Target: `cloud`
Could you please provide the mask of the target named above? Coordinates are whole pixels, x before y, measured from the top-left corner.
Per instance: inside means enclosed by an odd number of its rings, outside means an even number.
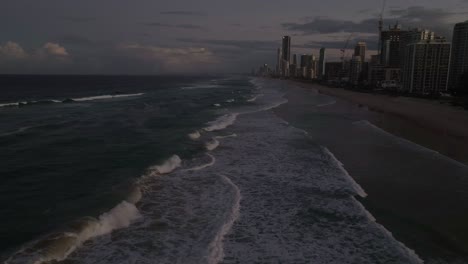
[[[14,42],[10,41],[8,42],[2,46],[0,44],[0,58],[5,59],[12,60],[23,59],[27,57],[28,55],[20,45]]]
[[[203,27],[198,25],[190,24],[179,24],[173,25],[164,23],[156,22],[151,22],[147,23],[142,23],[147,26],[158,27],[176,28],[185,29],[192,29],[199,30],[203,29]]]
[[[22,48],[20,44],[10,41],[0,46],[0,70],[5,73],[40,73],[49,71],[54,72],[59,69],[63,69],[62,67],[70,63],[69,54],[64,47],[56,43],[48,42],[38,49],[30,51],[29,52]]]
[[[387,12],[392,18],[384,20],[385,25],[395,24],[397,22],[403,25],[404,28],[415,27],[426,28],[434,31],[439,35],[449,37],[454,23],[457,19],[461,19],[465,13],[448,11],[438,8],[428,8],[420,6],[413,6],[405,9],[399,8],[393,8]],[[378,18],[369,18],[358,21],[345,20],[320,17],[314,17],[308,18],[303,22],[293,22],[281,23],[282,27],[290,31],[300,32],[304,35],[324,34],[344,32],[367,33],[377,33]]]
[[[208,15],[202,12],[190,11],[163,11],[165,12],[160,12],[160,14],[165,15],[169,15],[186,16],[206,16]]]
[[[57,57],[65,57],[69,56],[69,55],[65,48],[56,43],[47,42],[43,47],[43,49],[47,55]]]
[[[174,48],[135,44],[124,44],[118,46],[117,49],[121,54],[130,58],[137,59],[146,64],[152,65],[158,73],[164,72],[165,73],[194,73],[214,69],[219,62],[218,58],[209,50],[205,48],[184,47]]]

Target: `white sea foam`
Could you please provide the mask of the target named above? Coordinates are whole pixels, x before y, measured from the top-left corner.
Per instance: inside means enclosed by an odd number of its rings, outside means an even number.
[[[10,136],[12,135],[19,134],[26,131],[27,130],[31,128],[32,127],[24,127],[20,128],[14,131],[10,132],[8,132],[0,134],[0,137]]]
[[[200,89],[209,89],[220,88],[220,86],[215,84],[198,84],[196,85],[188,86],[180,88],[183,90],[187,90]]]
[[[341,170],[346,177],[349,182],[353,187],[359,196],[364,197],[362,198],[367,197],[367,194],[363,189],[349,174],[344,168],[344,166],[335,156],[328,148],[324,147],[323,148],[324,152],[331,157],[331,159],[336,166]]]
[[[231,103],[235,102],[235,99],[229,99],[224,102]]]
[[[144,93],[137,93],[133,94],[127,94],[111,95],[107,95],[95,96],[78,98],[74,98],[71,100],[78,102],[89,101],[98,100],[111,99],[129,97],[135,97],[144,95]]]
[[[217,136],[214,138],[218,139],[222,139],[229,138],[237,137],[237,133],[236,135],[235,133],[230,135],[224,136]]]
[[[238,115],[238,113],[234,113],[230,114],[227,114],[220,117],[214,121],[207,123],[209,127],[205,127],[204,130],[209,132],[221,130],[226,128],[231,125],[235,122]]]
[[[227,218],[224,223],[219,230],[212,241],[209,245],[209,249],[208,263],[215,264],[219,263],[223,260],[224,256],[223,243],[224,238],[230,231],[235,221],[239,218],[240,214],[240,208],[241,194],[240,190],[237,185],[232,182],[231,179],[223,175],[220,175],[224,182],[231,186],[234,192],[233,203],[231,210],[227,215]]]
[[[317,105],[315,106],[317,107],[323,107],[332,105],[336,104],[336,101],[332,101],[330,102],[325,103]]]
[[[253,97],[253,98],[246,100],[249,102],[255,102],[257,100],[258,96],[259,95]]]
[[[138,219],[142,217],[135,205],[126,201],[125,200],[109,211],[103,214],[97,219],[90,217],[84,218],[72,225],[70,229],[62,233],[50,235],[24,248],[13,255],[5,262],[6,264],[25,263],[32,263],[36,264],[47,263],[53,261],[63,261],[73,252],[86,241],[92,238],[108,234],[117,229],[126,228]]]
[[[159,165],[153,166],[149,168],[150,174],[151,175],[159,175],[171,173],[173,171],[177,168],[181,166],[182,161],[178,155],[174,155],[168,159],[161,164]]]
[[[396,143],[416,151],[426,152],[437,156],[440,158],[445,160],[461,168],[467,168],[467,165],[458,161],[452,159],[434,150],[425,147],[413,142],[400,137],[394,135],[378,127],[370,122],[366,120],[359,121],[353,122],[354,125],[359,126],[367,127],[375,131],[380,134],[385,136],[391,139]]]
[[[221,106],[220,104],[214,104],[214,106],[218,107],[222,107]]]
[[[216,138],[213,138],[213,139],[205,144],[205,146],[208,151],[212,151],[214,150],[218,147],[220,143],[219,142]]]
[[[216,162],[216,160],[214,156],[208,153],[205,154],[211,158],[211,161],[208,163],[198,166],[194,167],[190,169],[186,169],[185,171],[197,171],[213,166]]]
[[[199,139],[201,136],[200,132],[199,131],[195,131],[193,132],[188,135],[190,139],[195,140]]]
[[[11,103],[6,103],[0,104],[0,107],[10,107],[19,106],[20,103],[28,103],[26,102],[13,102]]]

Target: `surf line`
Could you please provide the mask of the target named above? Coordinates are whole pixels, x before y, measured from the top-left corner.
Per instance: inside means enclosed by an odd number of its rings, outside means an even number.
[[[224,238],[231,230],[233,225],[240,215],[240,208],[241,194],[240,190],[237,185],[234,184],[231,179],[224,175],[219,174],[222,180],[231,187],[234,193],[234,197],[231,209],[227,216],[226,220],[217,233],[212,241],[209,245],[208,263],[215,264],[221,262],[224,258],[223,242]]]
[[[216,158],[212,155],[208,153],[206,153],[204,154],[208,156],[212,159],[211,160],[209,163],[194,167],[189,169],[183,170],[184,171],[198,171],[206,168],[209,167],[213,166],[216,162]]]

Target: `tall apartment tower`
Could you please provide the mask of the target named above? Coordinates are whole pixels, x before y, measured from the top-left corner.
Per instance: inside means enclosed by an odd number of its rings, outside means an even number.
[[[411,93],[427,95],[434,94],[447,91],[449,73],[451,46],[451,44],[442,38],[437,38],[433,40],[424,40],[407,45],[407,52],[405,60],[406,69],[403,73],[404,77],[403,89]]]
[[[400,25],[397,24],[392,27],[389,27],[389,29],[381,32],[381,38],[382,42],[381,46],[381,62],[385,67],[398,68],[400,67],[400,39],[402,32]]]
[[[282,49],[280,48],[278,48],[277,53],[277,57],[276,74],[277,76],[281,76],[282,68]]]
[[[282,76],[285,77],[289,77],[289,69],[291,53],[290,54],[291,38],[290,36],[284,36],[282,39],[282,63],[283,61],[282,70]]]
[[[325,75],[326,65],[326,50],[325,48],[321,48],[320,51],[319,59],[318,70],[317,76],[319,79],[323,79]]]
[[[468,21],[456,24],[454,28],[453,34],[452,45],[452,52],[450,74],[449,89],[456,91],[463,94],[468,94],[468,29]]]
[[[367,46],[365,42],[358,42],[355,47],[354,57],[355,56],[359,56],[361,58],[361,62],[364,63],[366,60],[366,54]]]
[[[415,43],[422,41],[430,41],[435,40],[435,33],[429,30],[425,30],[417,28],[401,32],[400,43],[400,56],[401,80],[403,84],[410,82],[410,75],[409,73],[411,70],[406,63],[408,60],[406,59],[409,54],[409,45]]]

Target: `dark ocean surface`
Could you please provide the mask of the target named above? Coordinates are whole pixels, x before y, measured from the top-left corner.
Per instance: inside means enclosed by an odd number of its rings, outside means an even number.
[[[0,216],[0,259],[6,263],[182,263],[421,263],[419,257],[378,223],[355,197],[365,198],[367,194],[350,176],[343,165],[317,136],[292,126],[274,114],[272,109],[286,103],[285,94],[289,88],[287,83],[239,76],[206,77],[50,76],[0,76],[0,178]],[[320,108],[336,104],[332,98],[317,95],[309,98],[308,103]],[[347,116],[325,115],[307,121],[318,125]]]

